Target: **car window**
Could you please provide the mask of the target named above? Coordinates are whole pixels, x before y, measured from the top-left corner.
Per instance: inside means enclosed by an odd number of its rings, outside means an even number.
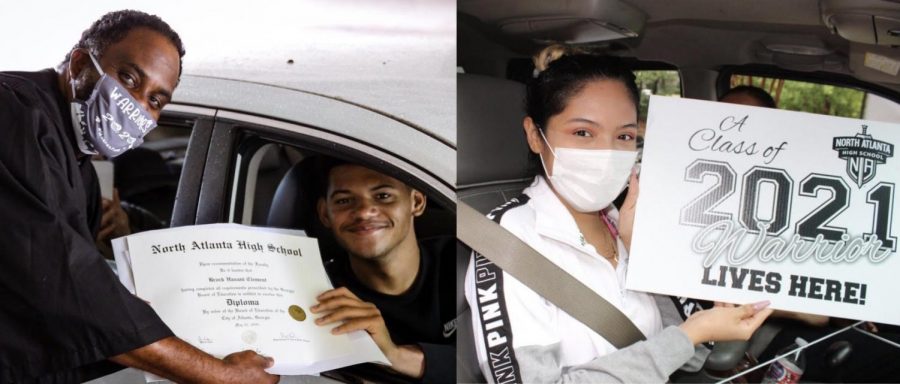
[[[646,128],[646,122],[650,96],[655,95],[681,97],[682,93],[682,86],[680,73],[676,70],[634,70],[635,77],[640,97],[638,115],[639,119],[637,143],[636,143],[639,153],[637,161],[639,165],[642,158],[642,153]]]
[[[731,76],[730,83],[731,87],[742,85],[750,85],[764,89],[774,98],[777,107],[781,109],[845,117],[894,122],[900,122],[900,104],[864,90],[843,86],[780,78],[736,74]]]
[[[174,119],[163,117],[158,126],[144,138],[144,143],[138,148],[112,159],[115,169],[114,185],[119,193],[120,200],[145,210],[160,220],[164,226],[169,226],[174,205],[176,189],[179,181],[187,147],[194,121],[182,118]],[[132,225],[132,231],[137,232],[146,229],[156,229],[152,227],[143,228],[139,225]]]
[[[640,92],[639,111],[639,119],[645,122],[647,115],[650,95],[674,96],[679,97],[682,95],[682,90],[680,73],[676,70],[635,70],[636,83]]]
[[[394,176],[407,184],[424,192],[429,199],[425,215],[416,220],[417,233],[422,238],[434,235],[455,235],[453,208],[445,203],[445,199],[438,196],[428,182],[394,168],[387,160],[389,156],[372,147],[363,154],[330,142],[327,149],[317,143],[307,142],[297,137],[279,137],[256,133],[250,128],[242,134],[236,146],[237,150],[233,157],[234,170],[232,174],[230,203],[226,210],[227,221],[248,225],[267,226],[320,231],[315,205],[323,182],[316,169],[316,158],[337,156],[345,160],[369,166],[374,169]]]
[[[148,133],[144,138],[143,148],[151,149],[159,153],[169,167],[171,167],[178,175],[182,166],[190,137],[193,124],[193,120],[177,119],[169,119],[163,118],[160,122],[159,126]]]
[[[417,237],[421,239],[437,236],[451,236],[455,234],[455,213],[451,206],[441,205],[442,201],[431,192],[427,182],[392,168],[388,162],[366,158],[370,156],[388,158],[373,147],[365,153],[360,153],[333,143],[322,146],[311,138],[304,139],[299,136],[285,137],[258,131],[255,127],[238,127],[236,150],[232,157],[233,168],[230,182],[230,197],[225,199],[225,212],[227,221],[240,224],[303,230],[306,235],[318,239],[320,252],[327,267],[345,254],[329,230],[320,222],[316,205],[325,180],[319,175],[318,162],[323,157],[339,157],[345,160],[365,165],[382,172],[393,175],[407,184],[424,192],[428,198],[427,207],[424,214],[416,218],[414,222]]]

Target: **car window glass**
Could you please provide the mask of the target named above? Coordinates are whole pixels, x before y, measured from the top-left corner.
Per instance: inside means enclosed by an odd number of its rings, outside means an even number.
[[[256,138],[250,141],[239,153],[236,160],[238,169],[232,181],[234,198],[229,209],[229,221],[249,225],[267,225],[268,220],[275,194],[280,184],[291,167],[310,155],[293,146],[263,140]],[[297,196],[298,200],[303,196]]]
[[[316,205],[324,182],[318,174],[317,159],[323,156],[334,156],[338,151],[324,153],[294,139],[261,137],[247,131],[236,147],[237,151],[233,155],[234,170],[229,183],[232,195],[225,211],[229,222],[251,225],[303,230],[309,236],[319,239],[320,253],[328,263],[343,252],[329,231],[319,220]],[[455,235],[455,212],[429,197],[425,213],[414,221],[418,238]],[[428,190],[419,185],[421,181],[411,179],[407,174],[398,178],[420,190]],[[369,164],[373,161],[354,160],[362,164]]]
[[[113,259],[111,239],[124,235],[165,228],[170,226],[178,185],[193,121],[184,119],[170,120],[163,117],[156,128],[145,136],[144,144],[109,160],[111,174],[99,171],[97,176],[106,181],[111,176],[111,182],[119,198],[118,206],[111,205],[103,209],[102,213],[105,217],[110,214],[117,218],[99,229],[96,244],[100,252],[108,259]]]
[[[249,134],[238,146],[238,151],[234,156],[235,170],[230,183],[233,197],[226,212],[230,222],[248,225],[271,226],[305,230],[319,225],[315,210],[315,204],[322,182],[316,173],[315,160],[324,154],[290,141],[277,141]],[[456,232],[452,228],[454,215],[450,209],[441,206],[430,198],[425,216],[416,222],[417,228],[424,226],[425,235],[448,235]],[[409,176],[399,177],[410,185],[420,184],[418,180],[407,180]],[[370,162],[357,160],[362,165]]]
[[[639,110],[639,120],[646,121],[650,95],[656,95],[681,97],[682,91],[680,73],[676,70],[635,70],[636,82],[640,93]]]
[[[183,163],[188,143],[191,133],[191,128],[192,124],[186,124],[180,121],[176,122],[168,122],[162,119],[159,126],[148,133],[144,138],[144,142],[141,147],[152,149],[160,154],[166,162],[175,170],[179,170]]]
[[[121,201],[145,210],[160,220],[164,226],[168,226],[171,219],[177,186],[179,181],[193,122],[180,119],[176,121],[168,121],[164,118],[160,122],[159,126],[146,135],[144,143],[139,147],[113,159],[115,171],[114,185],[117,189]],[[134,233],[147,229],[156,229],[151,227],[144,228],[140,225],[133,224],[131,229]]]
[[[779,109],[805,112],[852,118],[857,118],[891,122],[900,122],[900,105],[892,101],[871,93],[859,89],[834,85],[787,79],[747,75],[732,75],[730,81],[731,87],[742,85],[750,85],[764,89],[773,97]]]
[[[646,121],[649,104],[649,99],[651,95],[655,95],[681,97],[682,93],[681,79],[679,71],[675,70],[635,70],[636,84],[638,88],[640,100],[638,113],[639,121],[637,143],[637,147],[639,151],[637,162],[641,162],[644,139],[646,128]]]

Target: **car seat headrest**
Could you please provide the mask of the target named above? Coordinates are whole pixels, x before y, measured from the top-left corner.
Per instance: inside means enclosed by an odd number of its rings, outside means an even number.
[[[520,83],[508,80],[472,74],[459,74],[457,78],[457,169],[458,187],[463,188],[489,182],[499,182],[519,180],[528,177],[528,155],[529,151],[523,130],[525,86]]]
[[[313,220],[318,220],[315,210],[315,203],[317,191],[315,186],[314,163],[314,158],[306,158],[292,166],[284,175],[275,192],[268,214],[267,225],[273,227],[310,230],[314,223]]]

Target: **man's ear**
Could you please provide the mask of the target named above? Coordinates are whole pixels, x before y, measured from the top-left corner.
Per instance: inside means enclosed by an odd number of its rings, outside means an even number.
[[[68,64],[66,62],[65,72],[66,70],[65,76],[70,81],[76,81],[76,87],[80,87],[80,82],[84,81],[84,75],[81,73],[85,70],[85,66],[90,59],[83,49],[75,48],[70,52]],[[71,91],[69,84],[65,84],[64,94],[70,97],[70,101],[76,98],[76,95],[70,95]]]
[[[324,198],[319,198],[317,205],[317,210],[320,222],[327,228],[331,230],[331,222],[329,218],[327,212],[327,205]]]
[[[72,78],[77,77],[84,68],[86,62],[90,60],[84,50],[79,48],[74,48],[70,53],[69,58],[69,62],[65,64],[67,64],[67,69],[68,73]]]
[[[427,199],[423,193],[415,189],[411,189],[412,205],[412,212],[414,217],[422,216],[426,207],[426,203]]]
[[[69,95],[71,92],[71,87],[66,83],[64,93],[72,97],[69,101],[78,98],[83,99],[89,96],[90,88],[93,88],[93,84],[98,81],[102,73],[98,73],[90,57],[86,48],[74,48],[70,54],[70,59],[66,67],[66,75],[70,81],[74,80],[76,91],[79,95]],[[86,83],[92,85],[88,88]]]
[[[525,117],[523,121],[523,127],[529,147],[533,153],[539,154],[543,153],[544,147],[544,143],[542,139],[538,130],[539,129],[532,119],[531,117]]]

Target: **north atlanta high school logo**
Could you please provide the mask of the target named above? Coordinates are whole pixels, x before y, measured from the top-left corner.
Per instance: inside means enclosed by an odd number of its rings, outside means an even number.
[[[874,178],[877,164],[884,164],[888,158],[893,156],[893,144],[874,139],[871,135],[867,134],[867,126],[863,124],[861,133],[851,136],[834,137],[833,142],[833,149],[838,152],[838,157],[847,161],[846,172],[859,188]]]

